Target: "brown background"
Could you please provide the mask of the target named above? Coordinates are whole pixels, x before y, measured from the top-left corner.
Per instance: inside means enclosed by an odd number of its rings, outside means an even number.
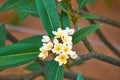
[[[88,77],[92,78],[96,80],[120,80],[120,67],[117,67],[113,65],[105,63],[106,62],[99,61],[95,59],[91,59],[91,60],[85,62],[83,65],[71,68],[76,72],[82,72],[80,73]],[[98,15],[102,15],[110,18],[114,20],[116,20],[120,22],[120,0],[95,0],[95,4],[96,3],[94,6],[88,5],[87,6],[91,12]],[[35,18],[31,16],[28,17],[24,22],[20,23],[19,24],[18,17],[16,13],[15,15],[12,11],[8,11],[10,12],[0,13],[0,23],[2,23],[4,22],[8,24],[14,24],[15,21],[18,21],[17,23],[24,28],[29,28],[35,30],[41,31],[41,33],[46,33],[39,19],[40,18]],[[116,44],[118,46],[119,52],[120,50],[120,29],[110,25],[102,23],[105,24],[100,28],[105,35],[112,44]],[[99,52],[115,58],[117,58],[105,45],[101,43],[101,42],[98,37],[97,37],[95,33],[88,37],[89,40],[92,44],[95,50]],[[1,72],[0,71],[0,75],[17,75],[30,73],[30,72],[23,69],[26,65],[24,65],[14,68],[7,69]],[[19,31],[12,30],[8,29],[8,31],[14,35],[18,40],[20,40],[27,37],[34,35],[36,35],[37,34],[23,32]],[[74,46],[74,50],[76,50],[78,54],[85,54],[89,52],[87,50],[81,41],[80,43]],[[85,20],[81,19],[79,22],[80,26],[83,27],[90,24]],[[0,6],[5,1],[7,0],[0,0]],[[7,45],[13,44],[11,42],[7,40]],[[73,1],[73,5],[76,6],[76,3],[72,0]],[[35,79],[37,80],[44,79],[40,77],[40,78]],[[113,1],[111,4],[110,1]],[[108,2],[105,1],[109,1],[109,5]]]

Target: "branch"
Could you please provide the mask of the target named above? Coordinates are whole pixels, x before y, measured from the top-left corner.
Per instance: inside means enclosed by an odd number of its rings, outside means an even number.
[[[89,60],[94,57],[92,55],[90,52],[89,54],[79,55],[77,60],[81,62],[84,61]]]
[[[89,51],[90,53],[86,55],[80,56],[81,59],[85,60],[86,59],[87,60],[88,60],[94,57],[95,58],[102,61],[106,62],[110,64],[117,65],[115,66],[120,66],[120,60],[118,60],[114,58],[107,56],[103,54],[101,54],[97,52],[95,52],[92,46],[86,38],[84,41],[83,39],[83,42],[86,47]],[[77,29],[79,29],[79,25],[77,23],[76,28]],[[82,61],[80,59],[77,61]],[[83,58],[85,57],[85,59]]]
[[[100,30],[99,28],[96,32],[101,41],[113,52],[114,52],[114,54],[118,56],[120,59],[120,52],[109,42]],[[93,20],[88,20],[91,24],[95,24],[97,23]],[[89,12],[86,7],[85,10]]]
[[[39,71],[28,74],[15,76],[9,75],[11,76],[0,76],[0,80],[34,80],[37,76],[41,75],[44,76],[45,68],[46,67],[44,67],[39,70]],[[69,78],[71,80],[76,80],[77,74],[73,72],[64,72],[64,76],[65,78]],[[94,80],[96,79],[87,78],[89,77],[85,77],[84,76],[85,80]]]
[[[115,65],[120,67],[120,60],[110,57],[100,53],[96,52],[93,53],[94,58],[98,59],[98,60],[106,62],[110,64]]]
[[[7,39],[14,43],[18,42],[18,41],[12,34],[7,31]]]
[[[113,52],[114,52],[114,54],[118,56],[120,59],[120,52],[109,42],[103,34],[99,28],[96,32],[96,33],[101,41]]]
[[[79,57],[78,61],[81,61],[79,62],[89,60],[93,58],[95,58],[101,61],[103,61],[110,64],[120,67],[120,60],[110,57],[101,53],[99,53],[94,51],[88,54],[83,55],[79,55]]]
[[[98,16],[97,14],[98,19],[95,19],[95,20],[103,22],[114,26],[118,28],[120,28],[120,22],[118,22],[116,21],[103,16]],[[84,15],[82,14],[90,13],[87,11],[82,10],[81,9],[80,14]],[[76,12],[75,8],[74,11]]]

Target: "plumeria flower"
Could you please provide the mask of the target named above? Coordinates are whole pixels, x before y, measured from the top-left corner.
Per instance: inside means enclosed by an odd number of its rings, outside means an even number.
[[[48,53],[50,52],[55,54],[56,57],[53,59],[58,62],[60,66],[67,63],[68,58],[71,57],[72,59],[76,59],[78,56],[75,51],[72,50],[72,43],[73,45],[72,40],[72,36],[70,36],[74,34],[74,30],[73,29],[69,29],[68,27],[64,30],[63,30],[60,28],[59,27],[57,31],[52,31],[52,32],[55,36],[51,41],[50,38],[47,36],[43,36],[42,43],[43,41],[43,45],[40,49],[40,54],[37,56],[40,57],[43,59],[46,59],[44,58],[48,57]]]
[[[56,44],[55,43],[53,50],[52,48],[53,53],[60,54],[61,53],[63,49],[63,45],[60,43]]]
[[[62,39],[63,43],[67,44],[71,44],[72,46],[72,37],[70,36],[64,36]]]
[[[70,53],[72,48],[72,46],[64,45],[63,48],[62,54],[66,54],[66,55]]]
[[[43,36],[42,42],[49,42],[50,40],[51,39],[47,36]]]
[[[51,42],[47,42],[49,43],[44,43],[43,45],[46,50],[51,50],[53,46],[53,43]]]
[[[67,34],[69,35],[73,35],[74,33],[74,29],[70,29],[69,27],[66,27]]]
[[[66,64],[67,63],[67,59],[70,58],[66,55],[62,54],[59,55],[53,60],[58,61],[60,67],[62,64]]]
[[[70,57],[73,59],[76,59],[78,56],[75,51],[71,51],[70,53]]]
[[[67,35],[66,31],[61,29],[62,28],[58,28],[58,31],[52,31],[52,32],[55,36],[55,38],[60,38],[64,36],[65,35]]]
[[[39,55],[38,56],[38,57],[42,57],[42,59],[45,59],[48,55],[48,51],[46,49],[45,50],[43,46],[41,49],[40,47],[40,51],[41,51]]]

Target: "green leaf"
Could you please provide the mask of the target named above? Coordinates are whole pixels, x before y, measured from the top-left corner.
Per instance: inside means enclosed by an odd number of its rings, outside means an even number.
[[[31,3],[33,3],[34,0],[7,0],[2,6],[0,9],[0,12],[8,11],[8,10],[17,8],[18,7],[23,5],[27,5]]]
[[[26,5],[18,7],[15,11],[20,13],[24,13],[34,15],[32,16],[38,17],[39,16],[37,10],[36,6],[34,5]]]
[[[35,62],[33,62],[26,67],[25,68],[26,70],[34,72],[40,70],[41,66],[41,65],[34,61]]]
[[[67,3],[63,1],[62,1],[58,3],[57,6],[59,8],[63,11],[68,14],[72,14]]]
[[[87,13],[80,16],[80,18],[91,20],[89,19],[98,19],[99,17],[95,15],[90,13]]]
[[[0,10],[0,12],[3,12],[9,10],[15,6],[16,6],[16,3],[20,0],[7,0],[2,6]]]
[[[78,72],[77,80],[84,80],[81,74],[79,73]]]
[[[36,59],[37,59],[37,57],[39,53],[39,46],[34,44],[22,43],[18,44],[15,44],[1,48],[0,49],[0,69],[4,69],[18,66],[32,61]]]
[[[95,3],[94,0],[88,0],[88,2],[92,5],[96,4]]]
[[[26,17],[28,17],[28,14],[24,13],[18,13],[19,17],[19,18],[21,22],[25,20]]]
[[[55,0],[50,1],[52,0],[35,0],[36,2],[36,4],[38,11],[40,17],[45,29],[46,29],[47,32],[51,39],[54,35],[53,36],[52,31],[56,31],[60,26],[60,23],[57,11],[56,6]]]
[[[29,43],[39,45],[39,46],[43,44],[41,41],[42,39],[42,35],[36,35],[38,36],[34,36],[26,38],[18,42],[19,43]]]
[[[73,44],[75,44],[82,40],[84,40],[86,37],[94,32],[99,28],[101,28],[99,27],[103,25],[99,24],[93,24],[95,25],[91,25],[81,29],[74,33],[72,37],[73,37]]]
[[[64,73],[64,69],[63,66],[59,66],[59,63],[53,60],[51,60],[47,65],[46,71],[45,72],[45,76],[44,80],[63,80]]]
[[[61,13],[61,17],[60,18],[61,22],[64,27],[65,30],[66,27],[70,27],[70,21],[68,16],[67,13],[66,13],[62,11]]]
[[[89,0],[78,0],[79,6],[79,10],[80,10],[85,7],[85,6],[88,1]]]
[[[5,24],[1,24],[0,27],[0,48],[5,46],[6,40],[6,33]]]

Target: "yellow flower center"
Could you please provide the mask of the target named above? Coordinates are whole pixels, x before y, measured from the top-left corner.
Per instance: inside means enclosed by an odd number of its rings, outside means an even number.
[[[61,52],[62,50],[62,45],[56,45],[55,48],[56,52]]]
[[[47,46],[47,50],[49,50],[54,46],[52,44],[48,44]]]
[[[59,59],[59,62],[64,63],[67,61],[67,57],[64,55],[60,55],[58,59]]]
[[[47,51],[46,50],[42,50],[42,53],[44,57],[47,56]]]
[[[59,37],[57,38],[62,37],[63,33],[62,31],[58,32],[57,31],[56,37]]]
[[[69,41],[67,37],[66,39],[64,36],[63,41],[63,42],[67,43]]]
[[[67,54],[68,53],[70,52],[70,48],[68,46],[64,46],[63,51],[63,52]]]

